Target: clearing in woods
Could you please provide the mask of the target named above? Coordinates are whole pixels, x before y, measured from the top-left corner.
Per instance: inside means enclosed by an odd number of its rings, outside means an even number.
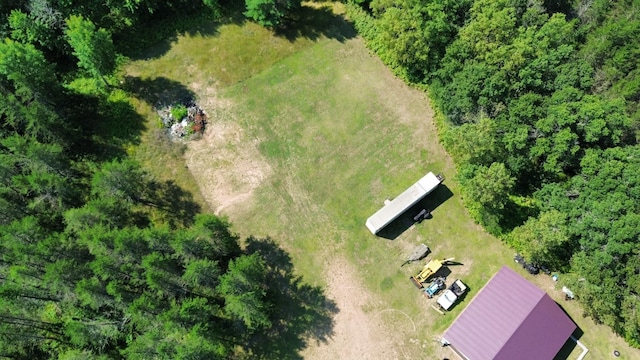
[[[270,236],[290,253],[297,270],[307,284],[322,285],[339,310],[334,319],[333,335],[327,343],[310,343],[300,356],[310,359],[432,359],[456,356],[435,341],[503,263],[514,267],[513,253],[496,238],[489,236],[469,218],[458,195],[454,166],[439,143],[433,120],[434,113],[425,94],[409,87],[393,76],[377,57],[371,54],[340,14],[340,4],[323,7],[306,4],[304,9],[316,27],[278,37],[252,23],[221,25],[212,35],[194,33],[177,37],[160,56],[132,62],[126,72],[148,84],[168,84],[191,92],[209,115],[209,126],[201,140],[189,142],[183,152],[170,152],[152,129],[144,135],[142,145],[132,151],[156,175],[171,177],[194,192],[213,211],[228,217],[240,235]],[[366,219],[383,204],[384,199],[396,196],[430,170],[448,178],[432,196],[441,204],[432,209],[433,218],[405,229],[400,224],[392,240],[373,236],[364,225]],[[425,243],[433,250],[429,258],[454,258],[463,265],[451,266],[448,284],[459,276],[471,290],[463,302],[444,317],[429,307],[432,302],[421,295],[408,278],[419,271],[424,261],[399,267],[417,244]],[[615,347],[626,359],[638,354],[607,329],[582,317],[578,303],[560,302],[585,333],[581,339],[594,359],[610,358]],[[544,275],[534,278],[517,269],[524,276],[536,282],[557,299],[561,299],[560,289]],[[148,105],[139,102],[139,110],[148,113],[150,128],[156,121]]]

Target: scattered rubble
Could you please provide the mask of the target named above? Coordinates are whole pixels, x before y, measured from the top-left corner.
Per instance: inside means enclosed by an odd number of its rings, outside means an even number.
[[[204,132],[208,117],[204,110],[193,100],[175,103],[167,105],[165,104],[156,104],[155,109],[159,116],[164,128],[168,129],[169,136],[173,139],[185,138],[195,134],[202,134]]]

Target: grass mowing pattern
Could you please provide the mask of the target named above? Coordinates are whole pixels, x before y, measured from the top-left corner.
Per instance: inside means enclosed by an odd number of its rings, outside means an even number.
[[[147,60],[134,61],[126,66],[126,73],[140,95],[133,102],[138,112],[147,118],[147,130],[142,136],[141,145],[130,149],[130,153],[155,175],[163,179],[171,179],[194,194],[194,198],[206,209],[209,209],[190,172],[185,167],[182,157],[185,147],[168,142],[158,129],[158,119],[152,107],[156,101],[169,99],[174,100],[189,94],[199,97],[213,95],[205,93],[207,89],[214,89],[239,82],[268,68],[278,61],[313,43],[311,40],[290,41],[284,38],[276,38],[268,31],[254,23],[214,25],[214,35],[195,33],[179,37],[169,46],[163,43],[149,50]]]
[[[232,104],[219,115],[240,124],[250,137],[258,141],[257,148],[274,172],[255,193],[255,201],[245,207],[241,204],[229,214],[237,231],[244,235],[271,236],[291,254],[297,270],[308,283],[322,284],[332,271],[328,266],[334,257],[346,257],[358,270],[362,280],[376,296],[377,303],[367,309],[372,316],[391,307],[411,317],[417,329],[406,328],[406,318],[389,319],[388,325],[398,338],[398,344],[410,358],[435,358],[439,350],[433,338],[444,330],[502,264],[513,264],[511,251],[472,222],[461,203],[452,164],[438,143],[432,121],[433,114],[423,94],[408,88],[366,50],[360,40],[341,40],[321,37],[316,40],[303,37],[292,42],[247,22],[243,25],[223,25],[216,36],[191,36],[179,38],[162,57],[130,64],[129,74],[144,79],[164,77],[191,89],[203,100],[208,96],[223,98]],[[444,173],[448,178],[444,183],[454,195],[433,212],[434,218],[408,230],[392,241],[372,236],[363,225],[366,218],[379,208],[385,198],[395,196],[430,170]],[[429,257],[454,257],[465,265],[452,268],[451,280],[460,276],[472,290],[463,303],[445,316],[437,315],[407,278],[420,269],[420,264],[399,266],[414,246],[422,242],[428,244],[434,253]],[[134,153],[157,173],[170,177],[182,176],[190,189],[197,189],[197,185],[181,162],[180,151],[162,150],[163,142],[153,138],[150,130]],[[595,358],[606,358],[613,340],[622,349],[606,327],[596,326],[580,316],[580,307],[574,302],[562,304],[585,331],[583,338]],[[152,117],[148,104],[140,100],[139,110]],[[208,92],[207,87],[215,87],[215,93]]]
[[[235,117],[253,136],[261,141],[259,148],[274,168],[274,175],[266,186],[259,189],[257,205],[233,221],[243,233],[268,234],[281,241],[292,254],[298,268],[307,281],[320,282],[332,272],[326,266],[334,256],[347,256],[359,270],[363,280],[372,291],[379,293],[385,304],[368,310],[373,314],[385,308],[393,307],[411,315],[418,328],[410,337],[419,334],[436,334],[444,330],[462,306],[446,317],[434,316],[408,278],[420,265],[398,267],[415,243],[425,242],[434,249],[434,257],[455,257],[466,265],[459,272],[475,292],[504,263],[510,261],[510,253],[500,242],[483,233],[469,218],[458,197],[450,198],[434,212],[434,219],[409,230],[393,241],[372,236],[364,226],[365,219],[379,208],[385,198],[395,196],[430,170],[453,177],[453,168],[434,136],[435,132],[428,124],[432,113],[423,94],[409,88],[393,77],[378,60],[370,56],[359,40],[342,43],[326,40],[292,55],[261,74],[224,90],[220,94],[233,100]],[[444,183],[457,194],[456,184],[450,179]],[[429,336],[418,336],[424,341],[431,341]]]

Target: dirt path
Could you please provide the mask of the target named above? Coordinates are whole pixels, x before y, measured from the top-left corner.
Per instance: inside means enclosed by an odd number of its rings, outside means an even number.
[[[326,343],[312,344],[300,354],[306,359],[328,360],[343,359],[404,359],[409,358],[397,344],[397,333],[390,331],[385,321],[389,315],[399,316],[406,327],[415,331],[415,325],[409,316],[392,309],[387,309],[382,301],[361,285],[362,281],[351,264],[344,259],[332,258],[330,263],[326,265],[324,277],[327,282],[326,295],[335,302],[339,310],[338,314],[334,317],[334,336]],[[250,204],[253,193],[272,173],[272,169],[261,157],[254,143],[248,139],[241,127],[233,121],[218,119],[212,119],[205,135],[200,141],[190,143],[185,154],[186,163],[198,183],[204,197],[217,214],[233,214],[236,206],[246,207]]]
[[[334,318],[334,336],[325,344],[312,345],[304,351],[302,355],[306,359],[324,360],[347,359],[393,359],[401,357],[395,350],[394,341],[388,335],[380,318],[365,311],[366,308],[375,306],[376,301],[372,295],[360,284],[360,280],[350,264],[343,260],[336,259],[326,267],[332,271],[325,277],[328,279],[327,296],[336,302],[340,312]]]

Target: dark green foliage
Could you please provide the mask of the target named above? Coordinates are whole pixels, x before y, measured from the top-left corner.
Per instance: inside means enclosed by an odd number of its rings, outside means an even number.
[[[13,135],[0,140],[0,181],[2,185],[0,189],[0,197],[7,208],[6,217],[0,224],[4,222],[8,223],[26,216],[36,216],[41,224],[57,227],[63,212],[76,202],[77,195],[73,180],[69,178],[71,174],[67,160],[62,153],[62,149],[59,145],[42,143],[23,136]]]
[[[121,358],[210,359],[235,357],[238,348],[247,358],[291,354],[304,347],[304,338],[326,339],[331,331],[330,313],[336,311],[317,288],[309,287],[295,277],[289,257],[269,240],[248,239],[244,251],[226,222],[214,216],[198,215],[199,207],[176,184],[155,180],[132,161],[109,158],[126,155],[122,144],[135,143],[140,123],[123,89],[103,89],[85,75],[105,80],[114,77],[117,53],[132,54],[200,21],[237,5],[209,0],[21,1],[0,1],[2,41],[0,45],[0,352],[0,356],[23,358]],[[610,326],[635,346],[640,346],[639,256],[640,200],[638,135],[640,88],[640,9],[637,1],[566,2],[511,0],[440,1],[424,0],[356,0],[348,6],[349,15],[368,44],[402,79],[426,87],[444,118],[441,140],[456,160],[463,197],[473,217],[489,231],[500,236],[530,260],[568,273],[565,277],[591,317]],[[245,15],[267,27],[285,27],[295,16],[299,0],[246,0]],[[158,20],[171,18],[171,27]]]
[[[28,13],[16,9],[12,10],[8,18],[8,23],[11,30],[10,34],[13,39],[21,42],[36,45],[51,52],[56,53],[64,51],[65,47],[61,40],[63,19],[60,13],[53,12],[48,14],[40,14],[36,11],[32,11]]]
[[[92,194],[98,198],[109,199],[119,199],[127,202],[138,203],[144,202],[145,180],[146,174],[135,161],[125,160],[127,161],[115,161],[104,165],[101,170],[94,175],[91,184]]]
[[[464,124],[461,126],[453,128],[442,136],[443,142],[451,154],[462,163],[483,164],[491,164],[499,155],[500,150],[497,145],[497,125],[494,120],[486,116],[481,115],[477,122]]]
[[[111,42],[112,34],[123,37],[157,16],[178,15],[203,7],[202,0],[60,1],[32,0],[25,2],[0,1],[0,16],[8,20],[1,28],[0,53],[0,357],[24,359],[228,359],[254,354],[270,354],[269,348],[277,347],[286,358],[296,357],[306,338],[325,339],[331,328],[330,314],[335,310],[319,289],[304,285],[284,260],[287,271],[265,262],[264,251],[281,252],[273,242],[251,239],[254,244],[264,243],[260,250],[242,250],[239,238],[230,231],[230,223],[215,216],[199,214],[200,209],[189,194],[172,182],[155,179],[125,155],[124,146],[137,143],[141,123],[125,90],[99,86],[95,79],[114,79],[118,42]],[[205,1],[206,6],[218,11],[217,1]],[[193,27],[194,18],[186,16],[181,22]],[[187,114],[183,106],[175,116],[180,118]],[[72,51],[79,63],[73,67]],[[327,332],[309,330],[319,326]]]
[[[431,73],[436,70],[440,60],[445,54],[446,47],[454,38],[458,30],[465,21],[466,12],[472,1],[424,1],[404,0],[386,1],[373,1],[367,6],[368,2],[360,2],[361,6],[353,7],[349,8],[349,16],[354,19],[356,27],[365,36],[369,46],[377,52],[384,62],[405,79],[414,82],[421,82],[430,77]],[[362,6],[369,7],[373,16],[362,10]]]
[[[171,115],[174,121],[178,122],[180,121],[187,116],[188,112],[187,107],[181,104],[180,104],[173,106],[171,109]]]
[[[640,3],[633,1],[563,2],[511,0],[479,0],[453,3],[424,0],[375,0],[349,5],[349,13],[366,42],[391,68],[408,81],[428,86],[433,101],[444,118],[440,131],[442,141],[457,163],[462,196],[472,216],[490,232],[500,236],[530,260],[572,274],[573,284],[590,317],[607,324],[634,346],[640,345],[638,298],[638,264],[637,195],[640,185],[635,182],[640,96]]]
[[[458,176],[462,189],[462,195],[469,211],[473,218],[493,233],[500,233],[501,229],[500,225],[502,212],[509,200],[508,196],[512,190],[515,180],[502,163],[492,163],[489,167],[481,166],[468,166],[461,168]]]
[[[69,44],[74,49],[73,53],[78,59],[78,66],[85,69],[94,77],[105,79],[105,76],[113,72],[116,65],[115,48],[112,42],[110,33],[104,28],[97,29],[93,22],[82,17],[73,15],[66,20],[67,27],[65,31]]]
[[[220,278],[220,282],[218,290],[225,300],[225,310],[235,318],[239,319],[247,328],[251,329],[268,328],[271,324],[269,318],[269,304],[264,301],[266,297],[267,291],[265,284],[265,265],[263,260],[256,254],[249,256],[243,256],[236,259],[229,264],[229,271]]]
[[[281,322],[294,302],[302,298],[298,291],[313,292],[318,305],[309,308],[317,314],[305,320],[310,327],[316,322],[326,322],[323,307],[328,306],[316,288],[290,286],[285,294],[281,286],[300,282],[291,273],[266,264],[264,251],[276,252],[274,243],[251,239],[251,243],[260,248],[243,252],[236,236],[229,231],[230,224],[213,215],[197,215],[190,226],[174,230],[165,225],[149,223],[149,216],[154,207],[135,194],[142,194],[155,199],[148,176],[131,161],[106,163],[94,176],[90,193],[92,199],[82,207],[66,210],[64,232],[53,232],[30,215],[0,226],[0,253],[3,261],[0,267],[0,297],[6,316],[0,316],[0,326],[11,336],[0,337],[0,346],[9,357],[39,352],[54,357],[75,357],[87,352],[108,357],[186,359],[226,359],[242,346],[249,352],[254,351],[245,341]],[[261,347],[278,339],[262,338]],[[294,330],[293,336],[302,336],[306,329]],[[282,302],[289,304],[286,309],[278,309]]]
[[[569,224],[565,214],[557,210],[551,210],[541,214],[536,218],[531,218],[526,222],[512,231],[506,238],[509,243],[530,262],[546,266],[547,268],[559,270],[564,270],[568,269],[569,261],[575,249],[575,241],[571,241],[568,230]]]
[[[594,95],[586,95],[574,88],[568,87],[553,94],[549,100],[547,110],[547,116],[537,121],[535,125],[535,143],[531,148],[531,158],[541,162],[544,170],[550,173],[563,171],[571,174],[577,170],[579,160],[584,150],[591,147],[604,148],[619,145],[630,129],[631,121],[625,112],[623,99],[604,100]]]
[[[290,16],[292,12],[299,8],[301,4],[301,0],[245,0],[246,7],[245,16],[255,21],[262,26],[273,28],[283,26],[286,19]]]
[[[570,265],[575,273],[572,283],[578,297],[583,300],[586,313],[609,326],[622,335],[632,344],[639,345],[640,333],[637,320],[637,297],[640,265],[638,261],[638,241],[640,233],[640,149],[637,145],[623,148],[612,148],[605,151],[591,150],[586,153],[581,162],[582,171],[565,184],[549,184],[538,193],[542,205],[551,211],[560,213],[562,232],[568,237],[569,253],[575,252]],[[564,250],[550,255],[566,260]]]
[[[31,44],[24,44],[7,39],[0,43],[0,75],[12,82],[14,88],[17,94],[22,97],[31,96],[39,100],[45,100],[57,86],[53,66],[46,59],[43,53],[38,50]]]
[[[470,5],[470,1],[380,1],[371,2],[372,11],[378,18],[378,30],[375,38],[371,40],[370,45],[375,48],[383,61],[398,72],[405,78],[414,82],[421,82],[437,69],[439,62],[445,54],[446,47],[454,38],[459,28],[464,22],[463,16]]]

